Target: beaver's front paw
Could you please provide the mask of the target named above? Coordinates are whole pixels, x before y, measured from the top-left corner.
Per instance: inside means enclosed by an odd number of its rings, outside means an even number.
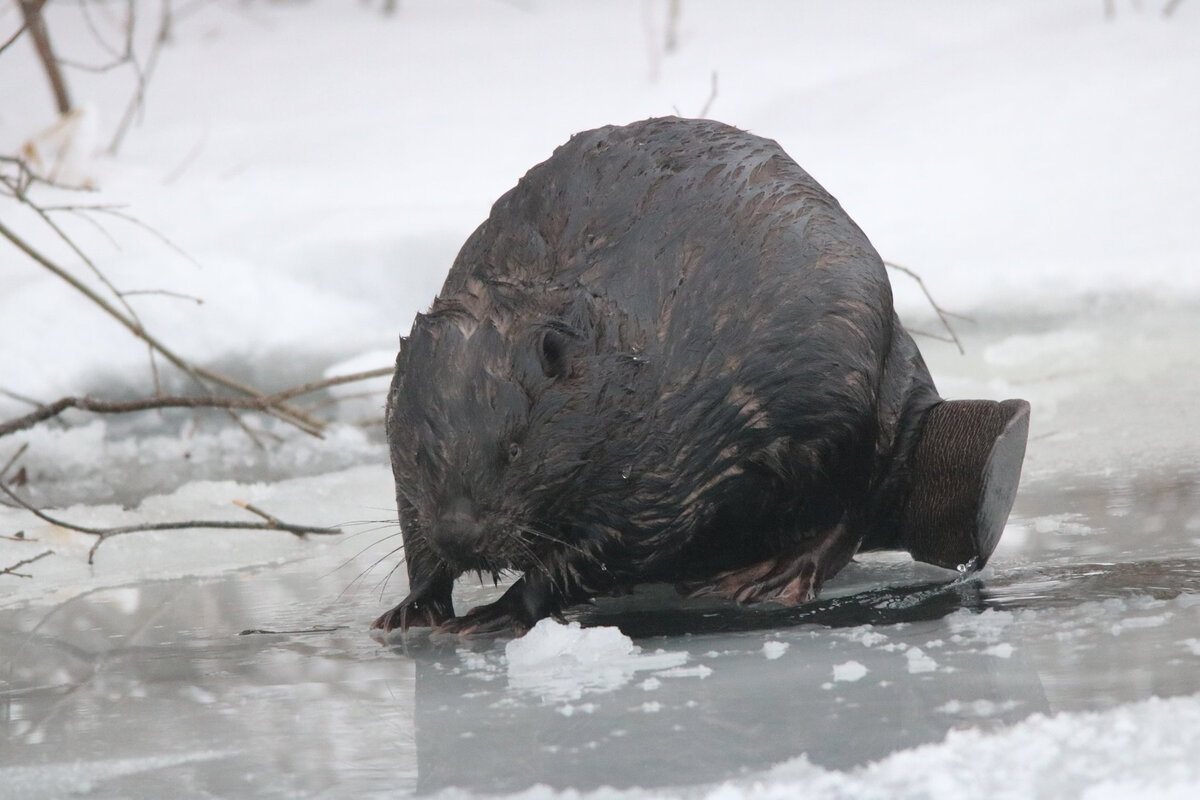
[[[464,615],[446,620],[436,627],[434,633],[443,634],[450,634],[467,637],[478,636],[501,636],[508,635],[519,637],[528,631],[537,621],[531,619],[520,609],[504,603],[502,600],[472,609]]]
[[[465,636],[522,635],[542,618],[558,614],[566,602],[555,583],[546,576],[535,572],[525,574],[498,599],[492,603],[472,609],[463,616],[445,620],[435,629],[435,633],[444,633]]]
[[[371,627],[386,632],[397,629],[403,631],[413,627],[426,627],[437,628],[449,620],[455,619],[453,608],[449,595],[442,597],[420,596],[414,593],[409,595],[404,601],[382,615],[373,622]]]

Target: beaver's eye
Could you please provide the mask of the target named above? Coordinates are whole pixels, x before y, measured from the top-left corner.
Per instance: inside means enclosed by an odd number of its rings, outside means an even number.
[[[521,448],[519,444],[513,442],[508,445],[507,455],[510,462],[515,461],[521,456]]]
[[[558,379],[564,378],[569,370],[567,351],[567,341],[565,336],[555,331],[546,331],[542,338],[540,352],[541,363],[544,374],[549,378]]]

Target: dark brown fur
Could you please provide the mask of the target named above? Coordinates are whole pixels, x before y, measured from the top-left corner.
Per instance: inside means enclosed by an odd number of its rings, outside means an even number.
[[[716,122],[667,118],[579,133],[504,195],[463,247],[429,313],[419,315],[399,354],[387,409],[387,426],[410,584],[410,596],[374,623],[385,630],[418,625],[465,633],[521,630],[573,603],[649,581],[673,581],[694,593],[713,593],[742,601],[805,602],[862,547],[911,547],[903,526],[919,482],[910,461],[927,411],[941,403],[919,352],[895,316],[885,267],[867,239],[832,197],[774,143]],[[464,572],[498,573],[511,570],[523,575],[499,601],[456,618],[450,596],[453,580]],[[924,546],[933,562],[943,543]],[[945,534],[974,542],[979,533]],[[1007,460],[1002,477],[1016,487]],[[1002,431],[985,430],[987,445]]]

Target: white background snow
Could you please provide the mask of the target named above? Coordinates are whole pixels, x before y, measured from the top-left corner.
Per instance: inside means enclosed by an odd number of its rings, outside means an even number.
[[[1197,465],[1200,437],[1200,2],[1103,2],[682,1],[677,49],[664,52],[666,0],[406,0],[388,17],[377,3],[212,1],[181,15],[147,87],[143,112],[115,158],[101,154],[134,87],[129,73],[67,72],[84,117],[56,177],[98,187],[89,196],[45,195],[46,201],[117,204],[175,245],[117,218],[58,220],[119,288],[180,292],[204,303],[151,294],[131,298],[147,327],[186,355],[272,388],[390,363],[398,336],[434,295],[459,245],[521,174],[578,130],[652,116],[700,113],[718,76],[710,116],[776,140],[842,202],[885,258],[918,270],[942,306],[974,319],[957,323],[968,350],[919,339],[944,396],[1027,397],[1035,406],[1023,497],[990,572],[1009,598],[1052,597],[1046,606],[949,614],[934,628],[884,625],[744,634],[729,641],[668,637],[635,644],[608,625],[584,631],[548,624],[527,642],[454,656],[448,692],[479,690],[530,727],[549,714],[572,724],[607,724],[635,740],[642,717],[700,731],[683,696],[736,670],[745,684],[779,673],[777,689],[854,705],[908,686],[946,687],[926,713],[949,720],[937,736],[897,741],[862,765],[821,767],[798,747],[776,761],[702,780],[685,771],[644,791],[609,774],[624,796],[795,797],[960,797],[963,790],[994,797],[1194,797],[1200,789],[1200,668],[1196,579],[1175,571],[1173,596],[1104,588],[1072,603],[1065,573],[1041,574],[1041,564],[1107,563],[1119,578],[1150,557],[1193,570],[1200,541]],[[23,579],[0,575],[0,613],[36,620],[92,595],[114,615],[147,605],[154,583],[190,576],[257,586],[245,618],[304,629],[331,619],[350,628],[311,652],[298,645],[274,651],[292,688],[320,706],[318,662],[350,671],[365,686],[385,673],[412,680],[435,673],[368,639],[365,624],[404,591],[401,576],[377,591],[391,560],[357,577],[395,546],[390,476],[379,427],[384,381],[368,397],[343,405],[324,441],[260,421],[276,439],[263,451],[234,427],[173,417],[138,422],[85,417],[0,439],[0,466],[24,443],[29,496],[75,522],[93,525],[242,514],[230,501],[243,499],[291,521],[345,526],[342,540],[300,541],[284,534],[197,532],[127,536],[106,543],[88,567],[89,540],[0,505],[0,536],[22,531],[37,543],[0,539],[0,569],[49,548]],[[68,393],[131,398],[152,390],[145,346],[4,241],[0,244],[0,389],[46,402]],[[83,793],[153,792],[155,772],[226,759],[243,743],[181,736],[173,744],[35,756],[52,726],[21,715],[22,664],[0,649],[0,705],[7,743],[0,747],[0,796]],[[27,40],[0,54],[0,153],[13,154],[56,120],[48,88]],[[405,740],[426,713],[391,685],[362,711],[340,710],[342,728]],[[85,64],[105,60],[76,4],[56,0],[46,13],[59,52]],[[968,674],[1039,674],[1042,710],[969,695]],[[27,211],[0,199],[0,220],[84,277],[79,260]],[[1072,638],[1120,653],[1112,681],[1143,687],[1113,693],[1067,649]],[[348,750],[337,755],[367,796],[385,794],[371,777],[418,768]],[[847,577],[838,593],[921,580],[909,565],[878,561]],[[198,609],[189,635],[223,653],[238,613]],[[894,274],[898,309],[911,328],[936,331],[937,322],[914,283]],[[49,662],[33,671],[48,686],[88,686],[72,665]],[[558,789],[469,783],[462,792],[557,796]],[[275,687],[255,686],[237,702],[269,714]],[[188,696],[211,709],[226,701],[216,680]],[[0,7],[0,41],[20,26],[15,4]],[[157,4],[139,2],[145,53]],[[0,394],[0,420],[24,413],[29,406]],[[1137,651],[1169,653],[1147,667]],[[319,783],[276,786],[309,794]]]

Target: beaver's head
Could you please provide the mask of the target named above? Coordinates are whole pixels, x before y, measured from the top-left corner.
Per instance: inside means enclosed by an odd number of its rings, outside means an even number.
[[[437,300],[428,314],[418,315],[410,335],[403,341],[387,406],[387,430],[403,523],[456,572],[553,569],[565,550],[580,552],[587,547],[588,499],[603,491],[612,461],[612,433],[622,398],[639,361],[613,342],[613,321],[587,293],[541,288],[532,291],[492,286]]]

